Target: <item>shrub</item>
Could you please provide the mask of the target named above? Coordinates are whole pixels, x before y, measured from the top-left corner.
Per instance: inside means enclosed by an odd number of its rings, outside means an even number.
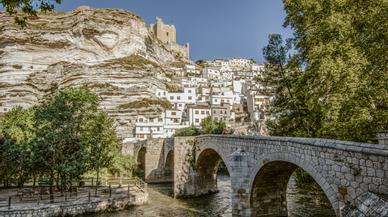
[[[175,132],[174,136],[196,136],[201,134],[201,133],[200,129],[193,126],[191,126],[191,127],[179,129]]]
[[[143,99],[120,105],[119,108],[120,109],[130,109],[143,108],[153,106],[159,106],[165,109],[169,109],[172,108],[172,104],[168,101],[164,99],[155,99],[143,98]]]

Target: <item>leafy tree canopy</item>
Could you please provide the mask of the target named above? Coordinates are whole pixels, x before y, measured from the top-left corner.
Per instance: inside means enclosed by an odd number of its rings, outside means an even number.
[[[186,128],[176,130],[174,136],[196,136],[204,134],[233,134],[234,131],[231,129],[226,127],[226,125],[224,121],[219,121],[219,122],[212,120],[214,119],[210,116],[209,116],[202,121],[201,125],[201,129],[193,126]]]
[[[37,16],[37,10],[44,11],[42,12],[52,11],[54,8],[54,4],[59,4],[63,1],[61,0],[0,0],[0,5],[2,5],[9,14],[14,15],[15,15],[15,22],[19,25],[24,26],[22,27],[26,26],[26,22],[28,18],[29,17],[33,16]]]
[[[388,24],[387,20],[388,8],[384,6],[384,0],[343,0],[339,1],[313,0],[284,0],[285,9],[287,13],[285,24],[294,30],[294,38],[284,43],[280,36],[270,36],[269,43],[263,52],[267,62],[265,71],[275,77],[263,79],[275,87],[275,97],[273,112],[276,117],[275,121],[270,121],[269,125],[271,134],[278,135],[318,137],[367,142],[376,142],[376,133],[388,129],[388,84],[387,67],[388,57],[386,53],[388,46],[386,42],[388,38]]]
[[[33,178],[44,178],[49,180],[51,194],[55,183],[62,190],[67,190],[69,181],[78,179],[87,172],[95,172],[99,178],[100,171],[109,167],[115,162],[115,158],[119,153],[120,140],[117,136],[113,120],[103,111],[98,108],[100,98],[85,87],[70,88],[54,91],[33,108],[26,110],[19,107],[13,109],[0,118],[0,181],[7,183],[13,183],[18,182],[21,187],[26,180]]]

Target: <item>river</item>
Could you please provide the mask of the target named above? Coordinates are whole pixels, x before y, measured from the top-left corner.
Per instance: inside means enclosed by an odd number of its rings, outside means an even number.
[[[230,180],[228,176],[219,176],[218,181],[219,193],[196,198],[184,199],[172,199],[172,184],[163,184],[149,185],[149,204],[132,208],[128,210],[115,213],[107,213],[92,215],[90,216],[107,217],[181,217],[216,217],[220,216],[224,217],[228,217],[232,216]],[[296,187],[295,182],[292,178],[289,184],[287,197],[288,203],[289,216],[294,217],[311,217],[315,216],[324,217],[330,217],[335,216],[326,201],[322,201],[320,193],[312,193],[304,192]]]

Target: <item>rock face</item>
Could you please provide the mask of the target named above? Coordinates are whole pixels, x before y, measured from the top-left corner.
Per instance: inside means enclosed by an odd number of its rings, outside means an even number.
[[[161,42],[155,38],[147,24],[138,16],[125,10],[111,9],[95,9],[87,7],[81,7],[69,13],[59,13],[39,14],[38,18],[29,21],[28,27],[23,29],[16,25],[12,17],[5,13],[0,13],[0,113],[6,112],[14,106],[29,107],[36,103],[54,86],[62,87],[87,85],[102,98],[101,107],[117,120],[117,129],[121,137],[130,137],[133,133],[133,125],[137,115],[152,115],[164,108],[156,104],[143,108],[131,108],[123,105],[146,98],[153,98],[155,88],[165,89],[167,84],[172,84],[172,74],[169,66],[174,63],[188,60],[177,59],[177,55],[167,50]]]

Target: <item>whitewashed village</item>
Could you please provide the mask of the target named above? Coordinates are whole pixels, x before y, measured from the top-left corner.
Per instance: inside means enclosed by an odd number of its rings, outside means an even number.
[[[169,138],[173,137],[176,130],[193,126],[200,128],[204,119],[208,117],[212,117],[213,121],[218,122],[223,121],[227,127],[234,129],[234,134],[248,135],[266,135],[265,121],[270,118],[269,107],[270,103],[273,98],[271,94],[271,88],[257,81],[263,72],[264,65],[256,63],[253,59],[237,58],[231,58],[229,59],[201,60],[191,64],[181,64],[180,67],[174,67],[173,70],[175,75],[173,79],[177,80],[180,85],[179,91],[169,91],[162,89],[156,89],[155,94],[159,99],[168,101],[172,105],[172,109],[167,109],[156,117],[139,116],[136,121],[134,133],[135,137],[125,139],[126,142],[150,139],[153,138]],[[178,52],[182,52],[182,56],[189,57],[189,48],[188,44],[182,47],[176,44],[176,30],[174,26],[164,24],[161,18],[157,18],[157,24],[153,26],[155,35],[171,49]]]

